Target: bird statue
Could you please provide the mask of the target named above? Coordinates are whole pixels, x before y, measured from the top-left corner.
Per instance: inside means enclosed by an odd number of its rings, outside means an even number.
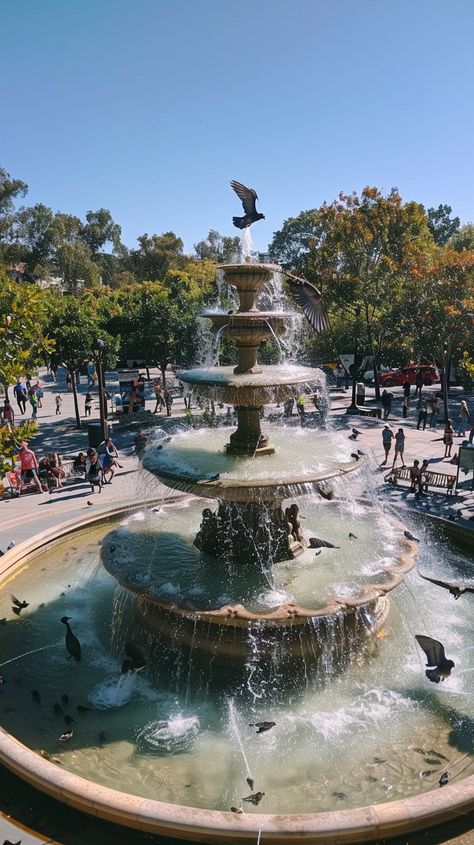
[[[291,295],[295,302],[300,305],[308,321],[317,334],[331,329],[330,323],[322,302],[322,294],[316,287],[305,279],[296,276],[285,271]]]
[[[425,672],[427,678],[434,683],[438,683],[450,675],[451,671],[455,666],[454,662],[446,658],[444,647],[440,642],[424,635],[415,635],[416,640],[425,653],[427,660],[427,668]]]
[[[60,621],[66,625],[66,634],[65,645],[68,652],[70,656],[74,658],[77,662],[81,662],[81,647],[79,639],[75,635],[72,631],[69,624],[71,617],[63,616]]]
[[[234,180],[230,184],[242,203],[245,215],[241,217],[233,216],[233,222],[234,226],[242,230],[248,227],[253,223],[261,219],[265,219],[265,215],[256,211],[256,201],[258,198],[256,191],[247,187],[241,183]]]
[[[420,573],[418,573],[423,579],[443,588],[448,589],[451,595],[457,600],[460,596],[466,592],[474,592],[474,583],[469,581],[468,585],[464,583],[460,585],[453,582],[446,582],[434,579]]]

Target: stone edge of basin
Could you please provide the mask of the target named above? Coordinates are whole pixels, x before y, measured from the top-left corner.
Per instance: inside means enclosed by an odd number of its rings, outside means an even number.
[[[25,746],[0,727],[0,762],[30,785],[69,806],[107,821],[146,832],[210,843],[254,842],[260,830],[265,834],[265,841],[276,843],[354,843],[401,835],[437,825],[474,811],[474,776],[470,776],[456,783],[405,799],[353,809],[310,814],[236,814],[224,811],[208,810],[142,798],[99,785],[58,767]],[[16,546],[1,559],[0,578],[2,582],[48,545],[61,541],[70,534],[86,530],[137,509],[137,503],[132,501],[69,521],[39,533]],[[176,497],[161,497],[147,504],[175,501]]]

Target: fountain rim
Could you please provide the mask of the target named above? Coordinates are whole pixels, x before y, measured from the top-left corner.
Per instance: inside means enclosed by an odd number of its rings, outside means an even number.
[[[150,833],[178,838],[187,837],[192,841],[223,842],[235,843],[254,842],[260,830],[264,832],[267,842],[279,843],[292,842],[328,844],[337,840],[339,844],[378,840],[382,837],[393,837],[432,827],[474,810],[474,774],[455,783],[404,799],[352,809],[300,814],[235,814],[225,811],[211,810],[147,799],[106,787],[57,767],[23,744],[12,735],[0,727],[0,762],[16,775],[40,791],[73,808],[113,823]],[[0,567],[0,583],[5,584],[15,572],[22,568],[48,546],[60,542],[68,536],[82,533],[122,515],[141,510],[134,499],[92,515],[82,516],[45,530],[20,543],[2,557]],[[161,497],[150,500],[147,505],[177,502],[181,497]]]

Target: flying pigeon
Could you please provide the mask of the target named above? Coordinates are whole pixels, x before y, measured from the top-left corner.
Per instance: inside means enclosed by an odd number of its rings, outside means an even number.
[[[404,531],[404,536],[409,540],[415,542],[420,542],[419,538],[416,538],[412,533],[407,530]]]
[[[234,226],[240,229],[244,229],[248,227],[253,223],[261,219],[265,219],[265,215],[261,214],[256,211],[256,201],[258,198],[256,191],[247,187],[241,183],[234,180],[230,183],[233,189],[242,202],[245,215],[241,217],[233,216],[233,222]]]
[[[438,683],[450,675],[451,671],[455,666],[454,662],[446,658],[444,647],[440,642],[424,635],[415,635],[415,638],[425,653],[427,660],[427,668],[425,672],[427,678],[434,683]]]
[[[315,286],[306,280],[293,275],[284,271],[288,279],[288,283],[292,297],[301,307],[308,321],[317,334],[331,329],[330,324],[322,302],[322,294]]]
[[[434,579],[420,573],[419,572],[420,577],[421,577],[425,580],[427,580],[434,584],[449,590],[456,600],[465,592],[474,592],[474,583],[470,582],[467,584],[458,585],[458,584],[451,582],[446,582]]]

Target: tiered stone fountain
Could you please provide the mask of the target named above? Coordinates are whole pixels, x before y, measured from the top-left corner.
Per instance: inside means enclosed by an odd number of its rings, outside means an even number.
[[[313,469],[309,455],[306,469],[297,473],[287,470],[266,475],[261,466],[276,452],[269,436],[260,430],[264,405],[271,401],[281,402],[304,393],[310,397],[323,387],[324,376],[320,370],[303,367],[259,366],[256,355],[262,341],[283,334],[290,313],[259,311],[256,305],[257,294],[280,268],[273,265],[245,263],[223,266],[225,281],[237,289],[240,305],[236,313],[203,313],[213,322],[213,331],[234,341],[238,354],[238,366],[191,370],[181,373],[180,379],[194,388],[200,395],[235,406],[238,424],[225,446],[225,452],[236,470],[223,474],[203,471],[197,449],[182,462],[173,441],[145,454],[143,465],[167,486],[218,502],[217,510],[206,508],[194,544],[202,553],[225,565],[216,567],[216,578],[222,578],[225,593],[226,566],[239,566],[243,581],[258,569],[270,578],[274,563],[299,557],[308,543],[301,527],[295,502],[284,510],[283,501],[298,494],[316,491],[326,500],[333,497],[332,481],[360,468],[363,458],[340,462],[328,455],[325,468]],[[285,641],[289,650],[300,651],[302,639],[307,638],[314,653],[313,626],[318,621],[317,641],[323,645],[331,635],[336,617],[341,621],[338,646],[343,653],[345,641],[375,633],[385,620],[389,606],[386,593],[402,581],[405,574],[414,564],[414,545],[401,537],[399,554],[387,569],[384,583],[365,586],[357,596],[327,596],[321,606],[310,608],[286,601],[262,614],[237,602],[206,610],[194,610],[174,596],[172,601],[157,595],[131,573],[129,558],[121,558],[121,544],[115,541],[103,550],[104,565],[123,585],[138,594],[137,607],[150,627],[167,632],[194,647],[220,654],[249,654],[249,635],[257,625],[261,632],[261,649],[271,651],[285,628]],[[239,475],[238,467],[250,460],[258,471]]]

